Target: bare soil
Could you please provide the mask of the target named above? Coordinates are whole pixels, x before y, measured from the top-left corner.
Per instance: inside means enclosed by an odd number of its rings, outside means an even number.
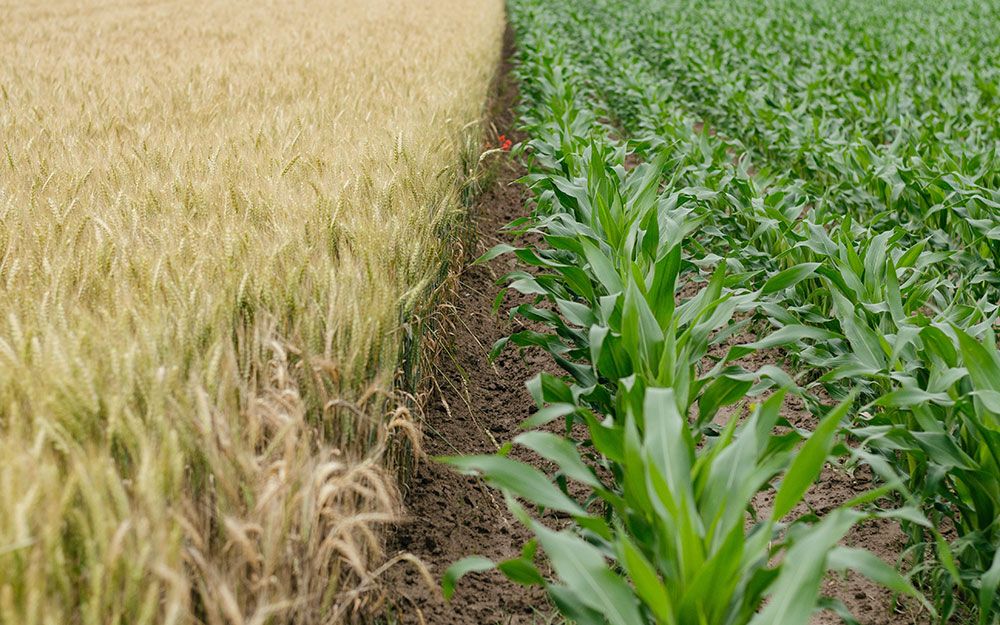
[[[536,410],[523,383],[538,372],[553,366],[542,354],[509,349],[491,364],[487,355],[495,341],[513,332],[506,315],[491,313],[499,276],[517,267],[513,257],[502,257],[485,266],[467,266],[460,272],[451,319],[452,331],[435,373],[439,388],[424,413],[425,450],[430,456],[491,453],[518,433],[520,423]],[[500,560],[516,556],[531,536],[509,513],[500,495],[476,478],[459,475],[445,466],[429,460],[419,465],[406,493],[407,515],[390,545],[390,551],[409,552],[421,558],[437,581],[451,563],[473,554]],[[549,607],[543,590],[519,587],[494,572],[463,577],[451,602],[445,604],[438,590],[429,588],[415,567],[396,567],[383,582],[396,595],[391,601],[390,623],[448,625],[518,625],[548,622]],[[526,213],[526,190],[513,182],[526,172],[516,161],[506,155],[497,155],[493,183],[478,198],[470,216],[478,236],[469,260],[508,238],[500,235],[503,226]],[[516,141],[521,139],[514,129],[517,86],[511,74],[512,34],[508,31],[490,122],[495,131]]]

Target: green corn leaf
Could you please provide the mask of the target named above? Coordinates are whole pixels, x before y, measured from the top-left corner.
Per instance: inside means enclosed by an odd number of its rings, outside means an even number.
[[[941,358],[950,367],[955,367],[957,363],[958,352],[955,348],[953,341],[940,328],[933,326],[928,326],[920,329],[920,337],[927,349]]]
[[[698,570],[686,588],[679,610],[680,622],[695,622],[706,617],[711,622],[719,622],[731,606],[721,598],[733,597],[736,586],[741,582],[740,575],[747,543],[742,527],[733,526],[729,533],[720,540],[720,546]]]
[[[657,322],[662,331],[666,332],[671,323],[674,314],[676,282],[681,262],[681,245],[676,245],[666,254],[656,262],[653,268],[653,278],[648,290],[647,298],[653,308]]]
[[[885,291],[886,301],[894,321],[898,326],[905,319],[905,315],[901,293],[895,266],[890,258],[886,260],[885,277]]]
[[[765,365],[756,370],[756,374],[762,378],[772,380],[780,389],[793,394],[800,394],[802,390],[790,375],[785,371],[779,367],[772,365]]]
[[[962,586],[961,574],[957,568],[952,550],[945,538],[936,529],[933,530],[935,542],[935,549],[938,559],[941,564],[943,569],[948,572],[953,582],[957,585]]]
[[[717,542],[720,534],[725,535],[731,528],[739,527],[741,531],[746,504],[786,461],[787,454],[775,453],[774,464],[763,462],[766,448],[778,420],[785,393],[778,391],[756,408],[741,428],[739,434],[732,443],[725,446],[711,460],[711,465],[700,496],[702,513],[706,519],[716,520],[713,537]],[[731,436],[737,424],[737,419],[733,418],[720,438]],[[721,448],[721,440],[714,448]],[[704,454],[699,462],[705,458]]]
[[[921,255],[926,245],[927,241],[926,239],[913,246],[903,254],[900,257],[896,264],[900,268],[907,268],[913,266],[916,261]]]
[[[623,289],[623,283],[614,264],[601,249],[589,240],[585,239],[581,242],[583,247],[586,257],[592,271],[604,288],[608,294],[620,293]]]
[[[574,403],[572,393],[563,380],[551,374],[545,372],[541,372],[527,381],[525,385],[529,391],[537,406],[541,407],[550,403],[561,403],[570,404]]]
[[[633,280],[629,280],[625,292],[621,331],[623,341],[637,368],[642,366],[647,374],[653,364],[659,360],[658,355],[655,350],[663,341],[664,336],[652,311]]]
[[[513,442],[531,449],[540,456],[555,463],[559,469],[566,477],[595,488],[601,488],[602,485],[594,473],[582,460],[575,446],[568,440],[560,436],[548,432],[534,431],[524,433],[516,437]]]
[[[583,304],[566,300],[560,298],[556,298],[555,302],[561,314],[571,323],[577,326],[588,328],[597,322],[596,316],[594,314],[592,309]]]
[[[990,567],[980,579],[979,599],[980,615],[979,625],[987,625],[990,617],[1000,583],[1000,548],[995,547],[992,562]]]
[[[862,315],[855,310],[853,305],[845,298],[834,291],[833,295],[842,329],[850,344],[854,354],[864,366],[873,371],[880,371],[885,367],[887,360],[887,355],[883,348],[878,336],[870,327]]]
[[[470,573],[489,571],[497,567],[492,560],[479,556],[469,556],[458,561],[451,565],[446,571],[442,578],[441,586],[445,600],[450,600],[454,594],[458,580]]]
[[[653,614],[658,625],[677,625],[677,620],[673,613],[672,598],[652,564],[648,560],[629,538],[627,533],[619,532],[617,542],[620,552],[620,560],[632,583],[637,594],[644,604]]]
[[[820,597],[817,603],[817,608],[831,611],[842,621],[844,625],[861,625],[842,601],[838,599],[826,597]]]
[[[625,459],[624,445],[625,433],[622,425],[614,422],[606,424],[597,419],[590,410],[583,410],[582,414],[589,430],[589,434],[595,448],[604,456],[613,462],[624,463]]]
[[[852,570],[885,587],[897,593],[910,596],[918,600],[921,604],[932,616],[936,616],[935,610],[923,595],[915,588],[897,571],[891,566],[867,550],[841,546],[837,546],[828,554],[828,565],[831,570],[842,571]]]
[[[649,388],[646,392],[643,406],[644,410],[646,431],[643,443],[655,465],[672,489],[675,496],[680,498],[693,497],[693,493],[688,492],[690,488],[690,471],[693,460],[694,446],[685,419],[678,411],[674,389]]]
[[[819,475],[833,446],[834,438],[839,429],[841,422],[853,404],[855,392],[831,411],[820,421],[815,430],[799,451],[785,475],[775,498],[772,518],[779,521],[794,508]]]
[[[961,329],[955,328],[955,332],[958,338],[963,359],[972,379],[974,387],[978,390],[986,390],[1000,392],[1000,361],[995,346],[991,349],[987,347],[985,343],[978,342]]]
[[[877,235],[870,240],[868,248],[865,253],[864,264],[865,285],[869,293],[877,293],[881,291],[882,283],[885,279],[885,271],[889,236],[893,233],[889,232],[884,232]]]
[[[596,303],[597,299],[593,283],[585,271],[579,267],[573,266],[560,266],[555,267],[555,271],[562,276],[565,286],[573,293],[582,298],[592,305]]]
[[[821,263],[812,262],[799,264],[777,273],[769,278],[762,287],[762,293],[766,295],[780,291],[795,285],[813,275]]]
[[[943,432],[922,432],[917,431],[910,433],[925,451],[934,463],[951,468],[955,467],[970,470],[974,468],[975,463],[955,442],[951,436]]]
[[[714,418],[720,408],[737,402],[745,397],[747,392],[753,384],[752,380],[732,377],[723,375],[711,382],[704,390],[698,400],[699,409],[698,424],[704,425]]]
[[[504,457],[492,455],[445,457],[437,459],[454,467],[464,473],[482,475],[490,484],[515,494],[539,506],[568,513],[574,515],[584,515],[585,511],[574,501],[563,493],[540,471],[526,464]]]
[[[750,625],[806,625],[811,617],[819,592],[819,587],[827,567],[827,555],[836,544],[863,515],[855,511],[838,508],[828,514],[805,534],[800,536],[783,559],[779,576],[774,584],[776,589],[766,607],[750,621]]]
[[[978,398],[986,409],[992,413],[1000,415],[1000,392],[991,390],[978,390],[971,393],[971,395]]]
[[[474,265],[486,263],[504,254],[516,251],[520,248],[507,244],[498,244],[482,255],[473,262]]]
[[[508,288],[525,295],[545,295],[549,294],[549,290],[540,284],[538,280],[534,277],[523,277],[510,282]]]
[[[556,584],[548,584],[547,591],[552,601],[561,614],[567,617],[571,623],[582,625],[607,625],[608,621],[600,611],[591,608],[574,592],[570,588]]]
[[[643,622],[639,612],[637,602],[632,590],[626,582],[608,567],[603,555],[593,546],[569,532],[556,532],[538,523],[533,523],[532,528],[549,558],[557,575],[584,605],[604,615],[612,625],[636,625]]]
[[[488,362],[494,362],[503,351],[509,342],[510,337],[502,337],[493,345],[488,354]]]
[[[947,393],[931,393],[919,388],[910,387],[906,387],[891,392],[884,395],[876,401],[876,405],[882,406],[902,408],[908,408],[932,402],[944,406],[949,406],[955,403]]]
[[[804,340],[825,341],[845,338],[841,335],[821,328],[803,325],[787,325],[773,332],[763,339],[754,342],[733,347],[727,355],[726,361],[735,360],[755,351],[790,345]]]
[[[557,403],[543,407],[537,411],[519,426],[523,429],[528,430],[540,427],[549,423],[554,420],[565,417],[576,412],[577,408],[574,404],[566,403]]]
[[[538,570],[531,562],[521,558],[514,558],[499,563],[495,566],[502,574],[510,580],[518,584],[528,586],[543,586],[546,582],[544,578]]]

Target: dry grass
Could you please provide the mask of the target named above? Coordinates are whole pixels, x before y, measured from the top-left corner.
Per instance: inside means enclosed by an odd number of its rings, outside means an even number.
[[[0,5],[0,624],[82,623],[337,623],[366,601],[363,589],[380,554],[379,525],[397,514],[398,496],[385,452],[389,440],[412,427],[390,400],[408,319],[440,272],[447,228],[458,208],[458,183],[479,139],[477,125],[500,49],[501,0],[292,0],[284,2],[41,0]]]

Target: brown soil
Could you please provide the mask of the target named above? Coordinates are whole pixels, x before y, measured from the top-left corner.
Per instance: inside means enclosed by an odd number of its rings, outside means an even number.
[[[487,355],[494,342],[512,331],[506,316],[491,313],[498,277],[516,267],[514,257],[502,257],[486,266],[467,266],[458,277],[450,334],[435,375],[439,388],[424,413],[425,451],[431,456],[494,452],[518,433],[520,423],[534,412],[534,404],[523,383],[550,364],[540,353],[519,354],[511,348],[490,364]],[[413,553],[425,563],[437,582],[449,565],[467,555],[481,555],[497,560],[516,556],[531,536],[508,512],[501,496],[476,478],[460,476],[444,465],[427,460],[419,465],[406,493],[407,516],[390,545],[390,551]],[[390,623],[441,625],[515,625],[547,622],[548,603],[542,590],[516,586],[495,572],[463,577],[451,602],[446,604],[437,589],[429,588],[415,567],[400,567],[388,573],[384,584],[392,593]],[[493,172],[497,178],[477,200],[470,216],[479,238],[470,260],[503,240],[496,236],[506,224],[526,213],[526,190],[513,182],[525,172],[513,159],[501,154]],[[517,86],[511,75],[512,34],[508,31],[491,119],[494,131],[520,141],[514,129]]]

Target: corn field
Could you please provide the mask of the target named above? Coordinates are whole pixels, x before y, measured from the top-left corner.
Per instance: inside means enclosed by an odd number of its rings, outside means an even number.
[[[546,351],[565,374],[540,373],[527,384],[538,410],[496,455],[451,456],[445,461],[500,488],[512,513],[534,536],[519,555],[497,562],[473,555],[453,565],[443,583],[450,596],[463,574],[495,568],[515,583],[542,586],[563,619],[588,625],[805,624],[822,610],[849,624],[857,622],[841,599],[822,594],[822,581],[845,570],[870,578],[916,612],[912,622],[997,624],[1000,615],[1000,357],[996,340],[1000,190],[999,5],[991,2],[743,2],[511,0],[510,17],[517,36],[524,142],[515,148],[527,165],[532,215],[510,226],[537,244],[496,246],[480,262],[513,253],[522,267],[502,278],[503,289],[522,298],[508,313],[525,328],[498,342],[492,355],[514,348]],[[826,470],[873,474],[870,486],[820,512],[806,498]],[[878,519],[902,528],[906,543],[893,561],[843,541],[852,529]],[[809,408],[809,426],[785,418],[791,402]],[[875,623],[892,622],[888,606]]]

